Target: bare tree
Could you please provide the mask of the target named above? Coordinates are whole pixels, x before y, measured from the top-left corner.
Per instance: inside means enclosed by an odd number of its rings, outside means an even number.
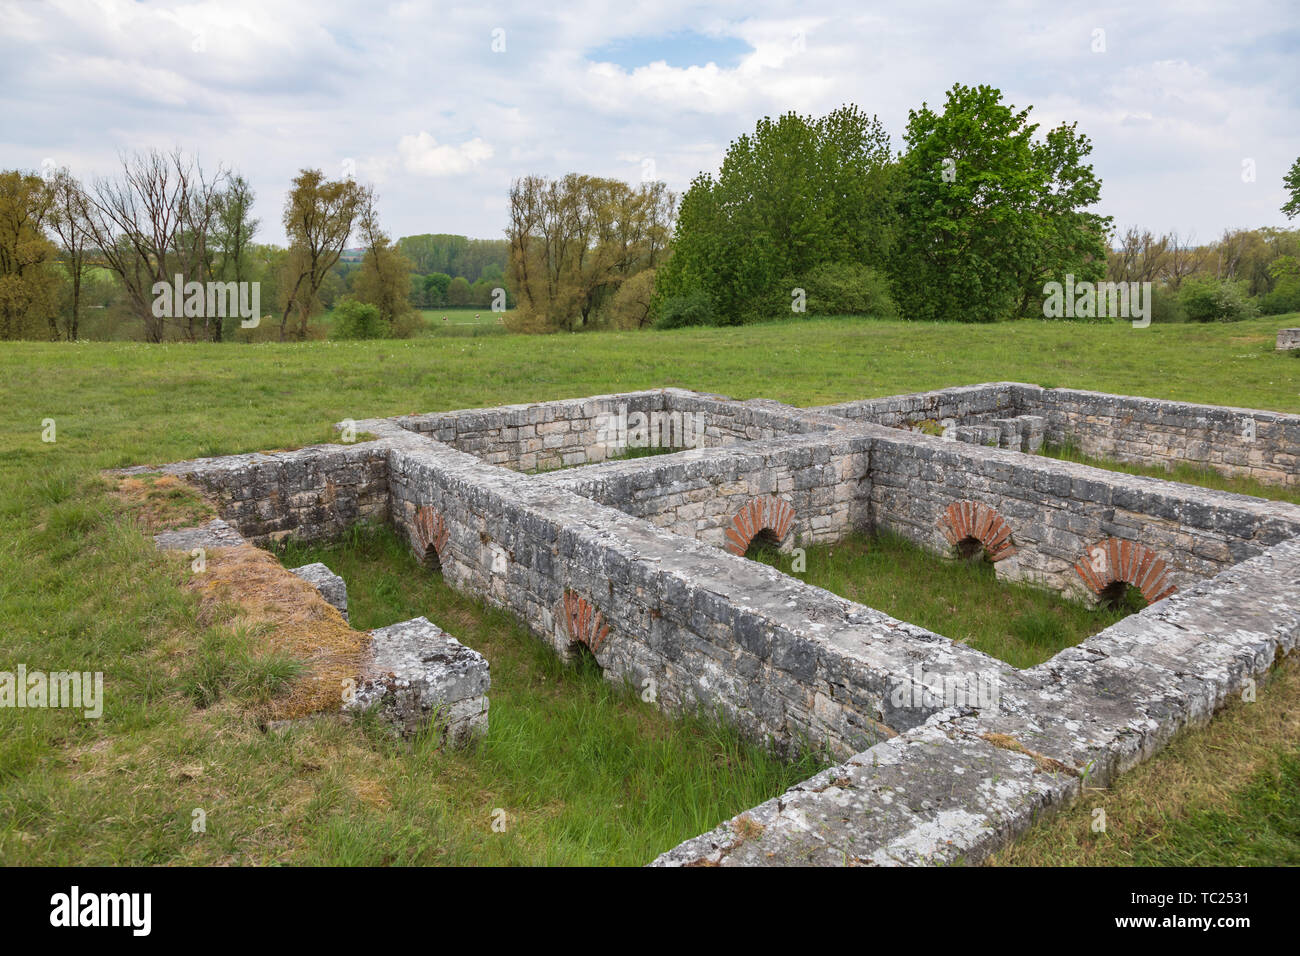
[[[159,342],[163,337],[168,316],[154,315],[152,290],[156,282],[170,285],[179,274],[183,283],[207,278],[208,239],[216,206],[217,187],[223,176],[220,166],[214,179],[208,181],[199,165],[177,149],[165,154],[156,150],[122,157],[122,176],[120,180],[97,179],[86,195],[85,220],[89,235],[109,266],[122,280],[130,303],[143,320],[147,341]],[[169,316],[183,324],[188,339],[195,339],[195,315]]]

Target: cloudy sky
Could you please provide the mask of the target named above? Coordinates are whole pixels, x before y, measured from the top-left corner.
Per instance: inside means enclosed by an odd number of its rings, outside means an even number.
[[[571,3],[555,14],[540,4],[268,0],[177,3],[118,0],[0,1],[0,169],[66,165],[83,178],[113,172],[120,151],[177,146],[245,173],[257,192],[262,241],[284,241],[279,221],[285,190],[298,169],[309,166],[377,183],[385,224],[394,236],[436,231],[500,238],[506,219],[506,192],[514,176],[579,171],[637,181],[650,174],[681,191],[700,170],[716,170],[728,142],[764,116],[791,110],[818,114],[848,101],[880,116],[900,147],[908,109],[926,101],[937,106],[953,82],[994,84],[1017,106],[1030,105],[1043,127],[1074,120],[1095,142],[1094,165],[1104,184],[1102,210],[1118,222],[1212,239],[1226,227],[1283,225],[1281,177],[1300,152],[1300,11],[1293,1],[1069,5],[1054,3],[716,3]]]

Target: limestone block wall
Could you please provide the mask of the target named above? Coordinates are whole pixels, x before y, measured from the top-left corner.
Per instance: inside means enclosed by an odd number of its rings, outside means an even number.
[[[1300,647],[1300,540],[1290,540],[1117,624],[1029,670],[1004,688],[999,706],[949,710],[814,777],[659,856],[655,864],[736,866],[977,864],[1043,817],[1101,787],[1163,747],[1180,729],[1205,723],[1224,702],[1260,682],[1279,657]]]
[[[400,417],[394,420],[400,426],[476,456],[489,463],[525,472],[545,471],[602,462],[619,456],[631,445],[679,448],[712,447],[827,428],[774,403],[771,411],[761,403],[743,403],[678,389],[662,389],[522,405],[514,405]]]
[[[512,612],[564,656],[585,644],[611,679],[629,681],[671,712],[700,708],[724,715],[752,738],[789,750],[807,741],[845,753],[919,723],[943,706],[917,683],[952,676],[950,683],[995,685],[1011,668],[978,652],[796,580],[776,570],[674,534],[556,486],[491,466],[441,445],[391,433],[389,479],[393,520],[420,554],[434,548],[441,571],[452,585]],[[388,425],[371,421],[365,429],[378,433]]]
[[[382,521],[388,513],[387,451],[376,442],[349,445],[320,445],[293,451],[237,455],[187,461],[164,466],[163,471],[191,480],[213,499],[219,514],[247,539],[260,546],[290,534],[304,540],[322,540],[338,536],[360,521]]]
[[[1082,596],[1117,577],[1137,546],[1155,555],[1146,569],[1157,572],[1147,584],[1158,584],[1160,559],[1167,571],[1163,583],[1183,588],[1195,580],[1210,577],[1300,532],[1300,507],[1103,470],[1057,460],[911,434],[905,437],[877,428],[870,453],[870,491],[873,525],[891,529],[939,551],[950,547],[945,515],[956,502],[973,502],[993,511],[1009,528],[1012,547],[996,565],[1000,577],[1028,580]],[[1111,539],[1130,544],[1119,553],[1096,554],[1093,549]],[[1165,589],[1160,586],[1146,595],[1153,600]],[[1122,571],[1131,577],[1136,568],[1126,566]]]
[[[949,419],[959,425],[985,424],[999,418],[1007,418],[1023,414],[1016,383],[991,383],[841,403],[817,408],[811,411],[846,419],[896,428],[907,428],[926,421],[938,423]]]
[[[798,545],[836,540],[852,530],[869,527],[870,518],[868,438],[824,434],[756,442],[735,448],[718,448],[678,453],[668,458],[614,462],[543,476],[540,482],[569,490],[677,533],[712,545],[742,551],[758,530],[767,528],[785,549]],[[751,522],[746,511],[757,500],[764,512]]]
[[[1300,486],[1300,416],[1260,410],[1192,404],[1068,389],[1047,389],[1019,384],[1015,389],[1022,412],[1046,417],[1048,442],[1058,444],[1071,442],[1087,454],[1143,464],[1189,464],[1211,468],[1223,474],[1248,476],[1273,485]]]
[[[1268,484],[1291,486],[1300,485],[1300,416],[1260,410],[1223,407],[1015,383],[994,383],[839,404],[808,410],[855,421],[908,429],[926,421],[955,424],[947,437],[961,442],[1037,452],[1043,442],[1054,445],[1072,444],[1088,455],[1142,464],[1170,466],[1183,463],[1209,468],[1226,475],[1251,477]]]

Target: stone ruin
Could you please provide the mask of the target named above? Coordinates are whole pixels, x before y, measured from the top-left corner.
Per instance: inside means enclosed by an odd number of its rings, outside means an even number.
[[[362,442],[180,462],[155,469],[189,480],[214,501],[231,534],[265,546],[283,537],[326,541],[359,522],[392,522],[432,574],[512,614],[564,658],[586,648],[609,679],[634,683],[668,712],[718,711],[749,737],[784,751],[815,745],[838,755],[841,763],[659,857],[658,865],[877,864],[977,862],[1025,829],[1038,814],[1066,804],[1155,753],[1181,728],[1204,721],[1295,647],[1300,633],[1300,506],[1125,474],[1035,455],[1045,442],[1141,465],[1188,463],[1287,487],[1300,486],[1300,416],[1009,383],[994,383],[806,409],[669,388],[560,401],[349,422]],[[1035,667],[1022,670],[930,631],[829,593],[742,555],[758,537],[785,550],[885,528],[941,554],[986,555],[1000,579],[1026,581],[1086,600],[1104,600],[1132,584],[1151,605]],[[439,711],[456,741],[484,731],[488,663],[423,619],[376,631],[355,707],[377,705],[407,732]],[[337,595],[327,568],[295,571]],[[673,453],[631,458],[627,450],[655,446]]]

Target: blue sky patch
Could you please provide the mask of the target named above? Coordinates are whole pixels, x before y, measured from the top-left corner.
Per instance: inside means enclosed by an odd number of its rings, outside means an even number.
[[[614,40],[588,51],[584,56],[594,62],[610,62],[628,71],[662,60],[671,67],[680,68],[705,65],[710,62],[724,68],[736,67],[744,55],[752,52],[752,47],[740,38],[723,36],[710,36],[692,31],[683,31],[656,37],[630,37]]]

